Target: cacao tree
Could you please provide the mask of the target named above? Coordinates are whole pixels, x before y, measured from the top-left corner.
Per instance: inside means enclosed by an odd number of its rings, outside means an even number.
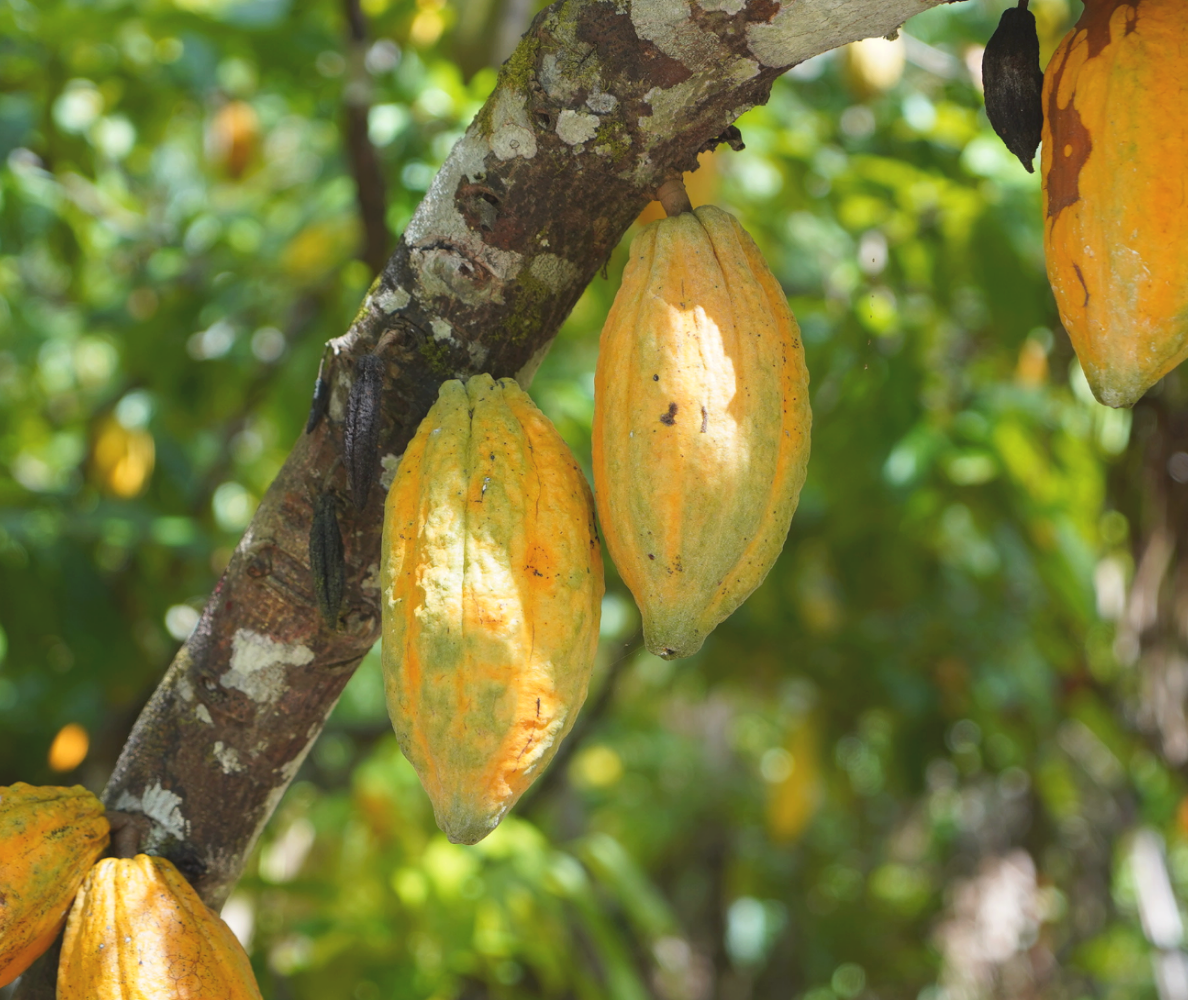
[[[7,664],[26,661],[66,686],[96,654],[70,630],[121,651],[122,710],[90,731],[110,734],[106,804],[132,817],[126,841],[170,859],[212,906],[223,906],[300,768],[331,774],[336,732],[306,761],[341,695],[340,718],[367,699],[379,626],[377,560],[382,500],[396,463],[444,379],[484,372],[530,384],[581,455],[589,339],[546,350],[567,317],[595,331],[610,301],[599,273],[622,266],[615,247],[666,179],[686,170],[691,189],[718,171],[725,200],[744,206],[804,329],[817,421],[808,483],[781,566],[695,664],[670,668],[637,653],[634,612],[612,578],[609,639],[583,726],[494,846],[459,855],[437,840],[381,716],[350,732],[360,756],[349,799],[291,797],[248,878],[259,920],[293,881],[284,864],[333,829],[368,830],[358,862],[321,860],[328,875],[257,960],[266,995],[431,995],[440,981],[456,994],[582,992],[550,962],[592,952],[589,995],[716,995],[907,996],[935,987],[981,996],[1117,983],[1120,968],[1154,990],[1126,845],[1140,822],[1167,833],[1177,889],[1178,757],[1143,732],[1173,733],[1175,676],[1149,625],[1137,640],[1146,693],[1132,719],[1113,627],[1089,581],[1113,571],[1127,592],[1133,476],[1105,474],[1128,445],[1130,422],[1088,398],[1047,292],[1038,255],[1038,191],[978,120],[975,78],[966,65],[1005,5],[860,0],[622,5],[565,0],[538,13],[496,74],[481,68],[502,32],[475,5],[320,5],[300,12],[266,4],[196,3],[102,13],[13,4],[4,12],[5,290],[12,328],[46,337],[0,358],[3,394],[45,392],[45,428],[14,419],[3,495]],[[18,621],[45,616],[24,567],[56,565],[106,596],[75,623],[38,625],[44,648],[27,652]],[[374,356],[383,362],[374,467],[343,460],[352,390]],[[203,190],[179,142],[139,140],[154,85],[185,95],[169,110],[219,179]],[[333,588],[311,571],[310,536],[325,494],[337,497],[345,572]],[[174,652],[137,574],[187,597],[218,581]],[[17,711],[34,716],[35,685],[20,673],[0,694],[5,754],[24,765]],[[1001,954],[980,946],[981,901],[1008,886],[1020,902]],[[439,954],[425,900],[464,912],[474,959]],[[382,921],[401,922],[408,980],[393,983],[367,948]],[[884,86],[848,42],[883,44],[927,82]],[[280,465],[285,443],[253,441],[255,414],[269,405],[303,417],[278,423],[296,443]],[[1076,10],[1035,1],[1044,62]],[[1174,497],[1179,439],[1169,431],[1149,465]],[[154,425],[152,391],[176,386],[175,426]],[[53,958],[21,981],[19,996],[50,996]],[[182,419],[214,428],[189,470]],[[90,695],[83,688],[42,726],[62,734]],[[238,544],[203,546],[191,525],[205,520]],[[136,206],[127,188],[155,169],[161,188]],[[301,191],[307,205],[253,196],[267,185]],[[85,532],[92,562],[70,561],[69,531]],[[171,653],[169,669],[141,712],[138,693]],[[114,342],[122,353],[116,385],[99,377]],[[452,78],[429,53],[454,38]],[[711,822],[724,801],[738,804],[737,828]],[[337,155],[339,185],[310,180]],[[664,853],[683,840],[691,853],[669,871]],[[746,797],[730,790],[744,771],[755,786]],[[685,904],[708,922],[681,926]],[[1176,629],[1168,600],[1158,629]]]

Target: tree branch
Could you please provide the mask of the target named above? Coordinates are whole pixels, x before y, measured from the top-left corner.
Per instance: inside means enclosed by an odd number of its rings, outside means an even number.
[[[344,611],[335,631],[321,624],[306,553],[313,497],[324,487],[350,497],[340,456],[345,410],[357,359],[383,341],[386,384],[380,452],[387,484],[395,463],[444,380],[483,371],[528,381],[563,319],[656,188],[672,170],[692,168],[698,150],[752,106],[767,99],[773,79],[798,61],[857,38],[890,34],[908,17],[945,0],[702,0],[637,0],[626,9],[604,0],[561,0],[540,14],[502,72],[496,89],[447,160],[347,333],[331,342],[329,411],[312,433],[303,434],[266,495],[201,617],[133,730],[103,797],[110,807],[143,814],[150,823],[144,848],[177,862],[209,904],[219,907],[239,876],[244,859],[318,734],[354,668],[379,635],[380,600],[377,582],[383,496],[377,489],[361,513],[348,503],[339,504],[347,566]]]

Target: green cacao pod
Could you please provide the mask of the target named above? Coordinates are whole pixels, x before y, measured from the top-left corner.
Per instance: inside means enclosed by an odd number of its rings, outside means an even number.
[[[0,987],[10,983],[52,944],[64,922],[75,895],[87,872],[109,844],[109,825],[100,801],[82,786],[67,787],[39,786],[17,783],[9,787],[0,787]]]
[[[228,926],[206,905],[174,865],[164,858],[139,855],[131,859],[107,858],[94,866],[80,889],[68,919],[58,971],[57,1000],[262,1000],[248,957]]]
[[[1045,75],[1042,161],[1046,266],[1061,317],[1095,396],[1108,406],[1129,406],[1188,355],[1188,215],[1185,211],[1184,176],[1188,166],[1188,5],[1181,0],[1087,0],[1081,18],[1054,53]]]
[[[389,713],[403,751],[415,767],[432,802],[438,825],[454,843],[474,843],[489,833],[550,760],[584,702],[597,644],[604,575],[590,492],[579,467],[553,426],[514,381],[477,374],[467,382],[447,381],[402,458],[386,502],[382,556],[383,665]]]
[[[761,583],[782,549],[806,473],[811,425],[808,380],[798,328],[781,289],[751,238],[730,214],[712,205],[646,225],[634,240],[619,290],[602,331],[595,380],[593,464],[597,509],[610,555],[641,610],[646,648],[667,659],[698,651],[707,635]]]

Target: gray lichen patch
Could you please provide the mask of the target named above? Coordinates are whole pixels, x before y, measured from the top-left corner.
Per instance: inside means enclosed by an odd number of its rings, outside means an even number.
[[[376,307],[386,314],[391,314],[405,307],[411,299],[410,293],[402,287],[397,286],[391,289],[382,288],[375,294],[373,300]]]
[[[439,317],[435,317],[430,321],[430,325],[434,339],[439,342],[453,343],[455,340],[453,328],[449,322]]]
[[[530,274],[549,288],[553,293],[559,293],[577,280],[579,272],[575,265],[561,257],[550,253],[541,253],[534,257],[529,267]]]
[[[698,5],[704,10],[709,11],[718,11],[723,12],[731,16],[738,14],[745,7],[745,0],[697,0]]]
[[[631,19],[639,37],[651,42],[662,52],[691,69],[708,65],[723,48],[715,36],[699,28],[694,21],[687,0],[634,0],[631,9]]]
[[[724,55],[721,64],[722,68],[718,80],[711,80],[702,75],[691,77],[687,80],[666,89],[653,88],[645,96],[652,108],[652,116],[639,118],[640,129],[654,134],[667,135],[690,107],[695,107],[704,100],[725,81],[727,86],[735,86],[753,79],[760,71],[759,64],[755,60]]]
[[[910,17],[936,5],[937,0],[850,0],[840,3],[836,0],[801,0],[792,4],[785,3],[769,23],[751,23],[746,26],[746,37],[750,52],[766,67],[790,66],[818,54],[859,39],[890,35]]]
[[[502,301],[501,284],[514,280],[521,267],[522,255],[489,246],[484,242],[482,234],[471,229],[459,210],[454,196],[464,177],[470,183],[480,182],[486,178],[486,159],[493,151],[476,124],[459,142],[434,179],[420,207],[405,230],[404,241],[409,249],[409,265],[423,297],[457,299],[469,305]],[[496,285],[491,287],[488,278],[496,278]]]
[[[602,115],[611,113],[618,104],[618,100],[613,94],[601,91],[599,88],[595,87],[586,99],[586,105],[597,114]]]
[[[242,627],[233,636],[230,668],[219,678],[223,687],[239,690],[259,705],[271,705],[276,703],[284,693],[287,679],[287,666],[303,666],[315,659],[313,650],[299,643],[289,644],[278,642],[270,637]]]
[[[141,848],[147,852],[158,853],[170,839],[180,841],[189,837],[190,823],[182,813],[183,798],[157,782],[145,788],[140,796],[125,790],[121,792],[114,805],[117,810],[142,814],[152,820],[154,825]]]
[[[491,137],[490,148],[502,161],[518,157],[533,158],[537,151],[536,137],[529,120],[524,94],[513,90],[501,90],[495,95],[490,114]]]
[[[572,146],[576,146],[589,141],[596,136],[600,122],[598,115],[579,112],[564,108],[559,114],[556,126],[556,133],[563,141]]]

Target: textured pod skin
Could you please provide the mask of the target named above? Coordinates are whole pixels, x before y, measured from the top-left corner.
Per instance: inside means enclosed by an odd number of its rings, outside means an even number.
[[[100,801],[83,787],[40,787],[18,782],[10,787],[0,787],[0,987],[9,984],[52,944],[65,920],[71,903],[87,872],[109,844],[109,825]]]
[[[634,240],[618,294],[603,327],[595,379],[593,467],[599,517],[610,554],[641,610],[645,645],[665,659],[690,655],[700,648],[706,636],[762,582],[782,548],[806,473],[811,422],[808,381],[798,329],[782,290],[751,239],[734,217],[714,206],[705,206],[646,226]]]
[[[173,864],[164,858],[139,855],[131,859],[108,858],[95,865],[81,888],[69,916],[58,972],[57,1000],[262,1000],[247,955],[227,925],[205,904]]]
[[[1045,76],[1042,162],[1047,270],[1060,313],[1094,394],[1103,403],[1117,407],[1132,405],[1147,389],[1188,356],[1188,214],[1185,210],[1184,177],[1188,164],[1188,5],[1181,0],[1087,0],[1082,18],[1056,49]]]
[[[597,645],[603,585],[602,563],[589,486],[558,432],[513,380],[477,375],[466,382],[447,380],[403,457],[387,498],[382,554],[383,665],[389,714],[403,751],[415,767],[432,802],[438,825],[453,842],[471,844],[485,837],[543,769],[574,722],[586,694]]]

